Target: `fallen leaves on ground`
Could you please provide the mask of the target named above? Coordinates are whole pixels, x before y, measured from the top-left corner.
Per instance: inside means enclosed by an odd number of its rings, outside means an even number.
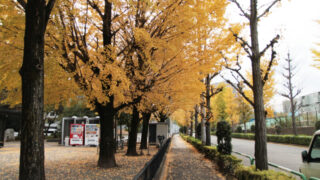
[[[51,180],[66,179],[70,180],[77,179],[127,179],[132,179],[144,166],[158,150],[155,146],[150,146],[150,155],[148,155],[147,150],[143,150],[143,155],[137,156],[125,156],[126,149],[117,151],[116,156],[117,167],[106,169],[104,169],[97,167],[98,154],[96,147],[67,147],[61,146],[51,143],[46,143],[45,154],[45,163],[46,179]],[[17,142],[9,144],[3,148],[0,149],[0,179],[18,179],[19,163],[19,146]],[[138,154],[141,151],[137,147]]]

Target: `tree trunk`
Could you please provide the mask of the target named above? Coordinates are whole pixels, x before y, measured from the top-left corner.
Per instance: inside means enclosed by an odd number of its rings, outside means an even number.
[[[268,169],[267,147],[266,130],[265,112],[264,108],[263,97],[263,90],[260,72],[260,64],[259,64],[255,62],[253,64],[253,69],[255,69],[253,74],[254,84],[255,84],[253,88],[254,92],[254,102],[255,124],[255,151],[256,165],[257,169],[261,170],[265,170]]]
[[[288,89],[289,91],[289,97],[291,108],[291,114],[292,122],[293,134],[296,135],[297,135],[296,125],[295,116],[296,106],[294,102],[293,87],[292,83],[292,79],[293,75],[292,70],[290,55],[288,53],[288,60],[287,58],[288,66],[288,77],[287,77],[289,85]],[[298,95],[298,92],[297,93]]]
[[[149,122],[151,115],[151,113],[142,113],[143,119],[143,124],[142,133],[141,140],[140,149],[147,149],[147,140],[148,132]]]
[[[121,120],[119,124],[120,124],[120,134],[119,137],[120,135],[120,140],[122,140],[122,125]]]
[[[115,153],[118,148],[118,144],[117,133],[117,121],[115,117],[114,120],[114,136],[115,148],[114,146]]]
[[[206,138],[205,123],[205,108],[202,104],[201,108],[202,112],[200,113],[202,113],[201,124],[201,136],[202,144],[205,144],[206,142]]]
[[[195,109],[195,138],[199,139],[199,134],[197,130],[198,126],[198,107],[196,104]]]
[[[133,109],[132,120],[129,134],[128,147],[126,155],[131,156],[137,156],[138,154],[136,150],[137,136],[139,121],[139,113],[136,106],[134,105],[133,104]]]
[[[19,179],[23,180],[34,179],[40,180],[41,179],[45,179],[44,162],[44,135],[43,133],[44,125],[43,113],[44,99],[44,38],[47,21],[46,15],[50,16],[50,11],[46,12],[46,0],[28,0],[25,11],[26,20],[24,42],[24,47],[23,64],[20,70],[20,74],[22,79],[22,110],[21,133],[20,163],[19,172]]]
[[[96,105],[96,110],[98,111],[100,118],[100,149],[98,162],[98,166],[102,168],[107,168],[116,167],[115,154],[114,148],[115,150],[114,131],[114,118],[115,112],[113,106],[113,95],[110,99],[110,102],[105,105],[102,105],[98,103]]]
[[[115,155],[115,150],[114,152],[115,147],[114,130],[114,117],[116,113],[114,106],[114,96],[111,95],[109,98],[109,102],[105,105],[99,104],[101,103],[96,103],[96,107],[100,117],[100,135],[101,133],[100,140],[100,149],[98,162],[98,166],[104,168],[110,168],[116,166]],[[111,28],[112,5],[108,0],[105,0],[104,7],[104,13],[102,21],[103,25],[102,29],[103,33],[103,45],[106,47],[111,44],[112,37]],[[105,50],[108,51],[108,49]],[[108,56],[107,57],[109,60]]]
[[[296,137],[297,133],[296,127],[295,112],[295,107],[293,103],[294,103],[293,100],[294,99],[290,100],[291,102],[291,111],[292,123],[293,133]]]
[[[0,119],[1,117],[0,122],[0,148],[4,146],[4,138],[5,124],[6,120],[1,118],[3,117],[0,115]]]
[[[205,126],[206,126],[206,143],[204,143],[208,146],[212,145],[211,144],[210,126],[210,122],[209,122],[211,114],[210,97],[211,99],[210,92],[210,75],[208,74],[206,78],[206,105],[207,111],[206,116],[207,114]]]
[[[191,138],[193,135],[193,122],[191,118],[191,122],[190,133]]]
[[[257,28],[258,28],[257,5],[257,0],[251,0],[251,5],[250,28],[251,38],[252,54],[251,61],[252,65],[253,85],[254,102],[255,124],[255,158],[256,168],[260,170],[267,170],[268,168],[267,146],[266,131],[265,112],[264,108],[263,95],[263,85],[260,64],[260,54],[258,38],[258,32]]]
[[[206,121],[205,125],[206,127],[206,141],[205,145],[207,146],[211,146],[211,142],[210,127],[210,122]]]

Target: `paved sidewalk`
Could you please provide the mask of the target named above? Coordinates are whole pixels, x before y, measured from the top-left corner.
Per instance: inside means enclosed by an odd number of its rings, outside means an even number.
[[[214,164],[208,160],[193,147],[182,139],[179,135],[175,135],[172,140],[170,149],[167,155],[166,163],[164,167],[164,172],[163,179],[174,180],[208,180],[212,179],[216,180],[225,179],[220,173],[215,170]]]

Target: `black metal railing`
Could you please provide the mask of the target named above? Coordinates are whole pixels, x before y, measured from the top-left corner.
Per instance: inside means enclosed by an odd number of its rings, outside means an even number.
[[[159,150],[156,155],[154,155],[152,159],[148,162],[147,162],[145,166],[133,179],[136,180],[150,180],[154,178],[154,177],[157,173],[166,153],[171,141],[171,138],[168,138],[163,145]]]

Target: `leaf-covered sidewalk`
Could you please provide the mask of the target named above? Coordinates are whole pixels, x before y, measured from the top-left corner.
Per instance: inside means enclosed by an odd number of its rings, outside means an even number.
[[[214,180],[226,179],[220,174],[215,169],[214,164],[208,160],[193,147],[182,139],[179,135],[175,135],[172,140],[171,146],[167,155],[167,159],[164,168],[165,168],[163,174],[164,179],[175,180],[184,180],[182,179],[190,180],[194,179],[195,180],[203,180],[216,179]]]

